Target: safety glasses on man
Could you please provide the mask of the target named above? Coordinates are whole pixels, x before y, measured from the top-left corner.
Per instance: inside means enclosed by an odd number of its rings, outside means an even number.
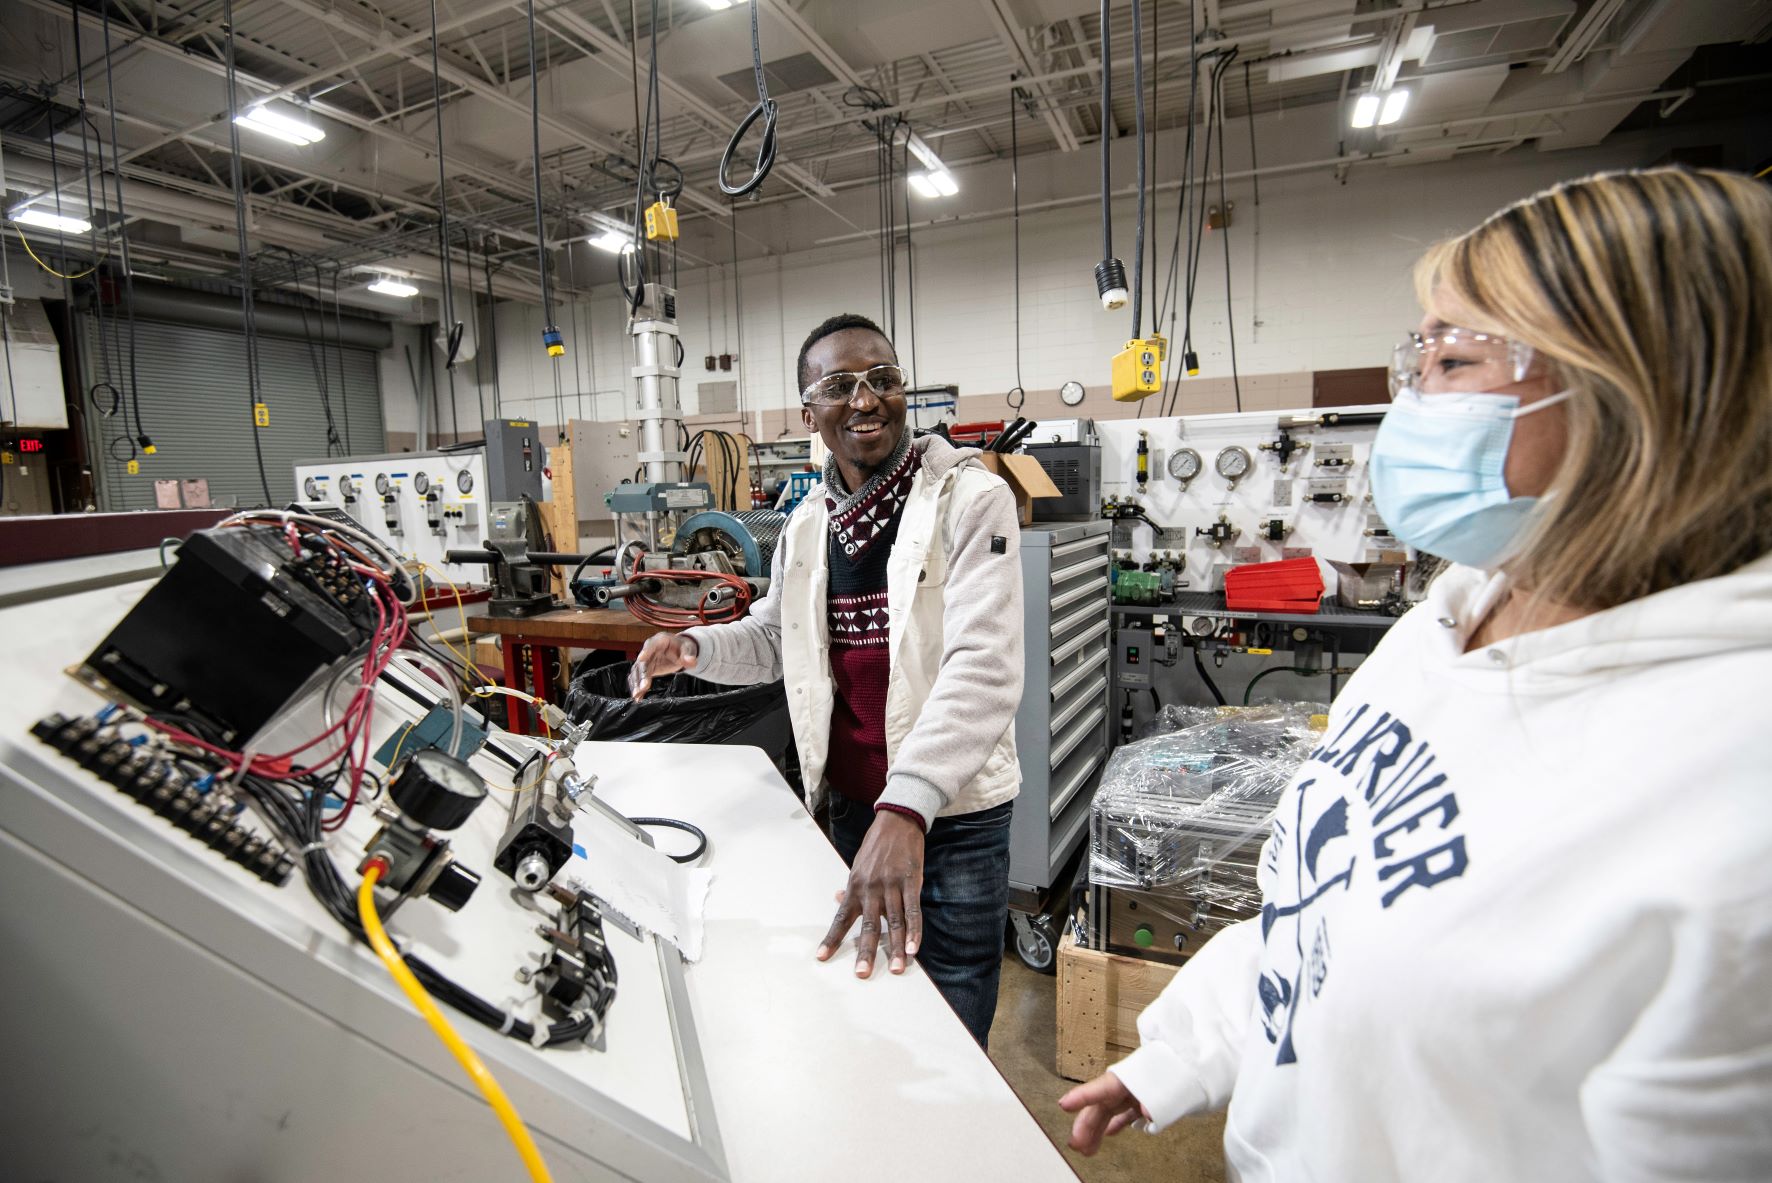
[[[883,363],[863,372],[836,372],[828,374],[802,391],[801,396],[803,404],[826,405],[841,405],[851,401],[863,383],[878,398],[883,400],[904,396],[907,375],[901,366]]]
[[[1433,325],[1428,333],[1414,332],[1393,351],[1388,386],[1393,399],[1403,388],[1422,394],[1494,392],[1526,380],[1535,355],[1532,346],[1491,333],[1447,325]]]

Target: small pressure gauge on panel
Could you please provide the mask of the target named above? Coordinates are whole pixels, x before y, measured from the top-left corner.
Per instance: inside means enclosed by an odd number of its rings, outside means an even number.
[[[422,497],[429,491],[431,483],[429,475],[421,470],[415,473],[412,478],[412,486],[416,494]]]
[[[455,483],[459,493],[465,495],[471,493],[474,486],[474,480],[472,472],[467,469],[462,469],[457,474]]]
[[[385,496],[388,493],[390,486],[389,476],[385,473],[378,473],[374,480],[374,486],[377,493]]]
[[[338,483],[338,489],[342,500],[348,503],[355,500],[358,490],[357,483],[351,478],[347,476],[340,476]]]
[[[313,476],[304,479],[303,488],[305,498],[310,501],[321,500],[322,491],[318,481]]]
[[[1192,448],[1182,447],[1172,452],[1167,461],[1166,467],[1170,476],[1176,480],[1185,488],[1189,482],[1198,475],[1202,467],[1202,460],[1198,452]]]
[[[1079,382],[1072,380],[1064,383],[1060,388],[1059,395],[1064,405],[1073,407],[1081,404],[1085,400],[1085,387]]]
[[[1215,471],[1225,479],[1229,487],[1233,488],[1249,472],[1251,465],[1251,456],[1248,450],[1240,446],[1232,445],[1222,449],[1215,458]]]

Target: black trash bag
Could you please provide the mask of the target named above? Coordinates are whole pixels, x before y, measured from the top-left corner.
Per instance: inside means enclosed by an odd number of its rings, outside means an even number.
[[[716,685],[682,673],[655,679],[645,698],[635,702],[628,691],[629,660],[597,666],[588,658],[576,671],[565,699],[565,711],[574,722],[591,724],[588,740],[697,743],[760,747],[778,768],[783,767],[792,732],[783,682],[735,687]]]

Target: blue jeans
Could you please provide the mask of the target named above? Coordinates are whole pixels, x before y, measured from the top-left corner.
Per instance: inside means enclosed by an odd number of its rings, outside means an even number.
[[[1008,909],[1009,836],[1012,802],[973,813],[938,818],[926,836],[921,904],[924,937],[916,959],[981,1047],[985,1048],[996,1007]],[[872,808],[831,793],[831,840],[846,864],[851,865],[875,816]],[[885,961],[883,944],[879,961]]]

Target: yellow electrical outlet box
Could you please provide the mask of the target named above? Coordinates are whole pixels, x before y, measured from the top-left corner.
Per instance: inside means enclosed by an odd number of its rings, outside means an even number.
[[[126,472],[130,475],[135,475],[139,474],[140,468],[139,461],[132,459],[126,462]]]
[[[646,236],[648,240],[664,239],[674,241],[679,237],[678,212],[661,199],[645,210],[645,224]]]
[[[1116,401],[1134,402],[1159,392],[1162,386],[1161,367],[1165,342],[1162,337],[1132,340],[1112,359],[1112,396]]]
[[[268,405],[261,402],[254,404],[253,417],[255,426],[262,428],[269,426],[269,418]]]

